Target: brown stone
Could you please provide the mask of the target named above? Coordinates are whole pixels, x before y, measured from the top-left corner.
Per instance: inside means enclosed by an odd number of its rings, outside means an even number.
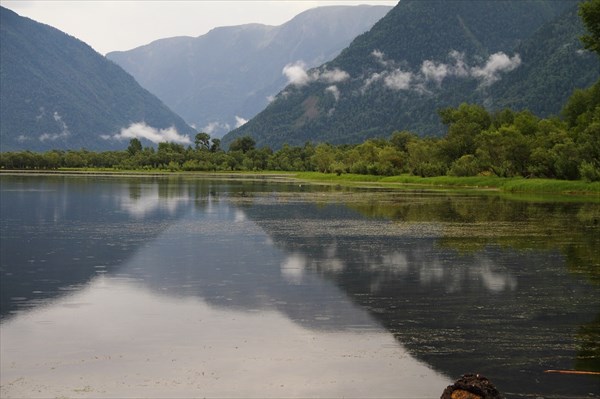
[[[477,374],[465,374],[453,384],[447,387],[441,395],[441,399],[503,399],[499,392],[491,382],[486,378]]]
[[[481,399],[483,398],[479,395],[461,389],[457,389],[452,392],[451,397],[453,399]]]

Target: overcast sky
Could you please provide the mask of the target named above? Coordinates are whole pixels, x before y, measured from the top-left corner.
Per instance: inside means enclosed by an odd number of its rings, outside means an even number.
[[[14,0],[0,0],[0,5],[10,9],[21,15],[52,26],[85,42],[102,54],[117,50],[128,50],[162,38],[178,36],[201,36],[214,27],[236,25],[248,23],[261,23],[269,25],[281,25],[303,11],[314,7],[330,5],[355,5],[362,4],[394,6],[398,0],[326,1],[300,1],[282,0],[260,1],[245,0],[241,1],[208,1],[204,0],[170,1],[148,1],[98,0],[64,1],[42,0],[36,1]]]

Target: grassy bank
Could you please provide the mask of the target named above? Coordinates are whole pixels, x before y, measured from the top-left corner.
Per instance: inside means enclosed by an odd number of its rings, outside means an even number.
[[[351,186],[372,186],[405,189],[417,188],[430,189],[490,190],[502,192],[519,193],[560,194],[596,196],[600,199],[600,182],[571,181],[550,179],[503,178],[492,176],[462,177],[443,176],[431,177],[423,177],[407,175],[393,176],[385,176],[346,174],[339,175],[316,172],[283,172],[271,171],[249,172],[245,171],[211,172],[171,172],[159,169],[155,170],[123,170],[92,168],[65,168],[52,171],[10,170],[1,170],[1,174],[62,174],[120,176],[173,176],[219,178],[255,178],[278,179],[297,179],[309,182],[346,185]]]
[[[448,189],[448,188],[465,189],[494,190],[506,192],[511,192],[559,194],[575,194],[600,196],[600,182],[570,181],[550,179],[503,178],[490,176],[464,177],[441,176],[433,177],[422,177],[406,175],[396,176],[380,176],[343,174],[339,176],[335,174],[327,174],[315,172],[303,172],[295,174],[297,178],[308,181],[355,185],[368,184],[386,186],[401,186]]]

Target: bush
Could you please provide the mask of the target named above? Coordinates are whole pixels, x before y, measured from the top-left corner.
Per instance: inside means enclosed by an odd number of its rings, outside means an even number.
[[[591,182],[600,181],[600,169],[598,168],[592,163],[585,161],[581,163],[579,168],[579,172],[582,179]]]
[[[479,172],[479,168],[477,164],[477,161],[474,155],[469,154],[463,156],[457,160],[453,162],[448,172],[449,175],[454,176],[460,177],[469,176],[476,176]]]
[[[167,169],[172,172],[179,171],[180,169],[181,168],[179,163],[174,161],[170,161],[168,165],[167,164]]]
[[[424,162],[412,171],[413,174],[423,177],[429,177],[442,176],[446,174],[446,167],[443,163],[439,162]]]

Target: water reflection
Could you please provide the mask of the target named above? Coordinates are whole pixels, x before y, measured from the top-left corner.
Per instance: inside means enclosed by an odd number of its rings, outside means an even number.
[[[313,273],[304,275],[291,286],[281,266],[289,263],[289,255],[278,248],[259,226],[247,217],[245,211],[231,206],[227,200],[211,199],[203,209],[192,208],[143,245],[117,268],[94,278],[77,290],[2,323],[2,397],[28,396],[40,389],[44,395],[61,396],[120,397],[124,396],[171,397],[225,396],[230,397],[436,397],[449,382],[448,378],[413,358],[366,311],[350,301],[337,286]]]
[[[295,278],[290,279],[291,274],[299,272],[297,258],[274,246],[272,241],[262,228],[245,216],[245,212],[232,206],[225,200],[212,201],[210,213],[194,210],[167,228],[152,244],[147,246],[121,268],[116,275],[132,279],[161,294],[177,297],[197,297],[214,306],[243,311],[253,311],[276,310],[306,328],[332,330],[354,329],[364,325],[371,328],[373,323],[366,312],[357,312],[357,307],[334,285],[314,273],[297,274]]]
[[[176,215],[178,210],[188,205],[192,199],[188,193],[183,191],[181,192],[172,193],[168,196],[160,195],[158,184],[147,184],[135,183],[128,186],[121,187],[124,192],[116,194],[110,194],[110,197],[115,198],[118,202],[118,207],[125,212],[131,217],[139,219],[148,217],[160,211],[165,211],[170,215]]]
[[[1,181],[0,202],[1,229],[0,284],[0,315],[2,319],[19,310],[28,308],[78,288],[99,273],[109,272],[117,268],[148,240],[154,237],[185,212],[188,201],[182,201],[185,195],[170,196],[156,195],[157,187],[163,186],[151,180],[146,182],[75,177],[11,177],[3,176]],[[130,194],[137,191],[141,195],[136,198]]]
[[[51,388],[79,387],[66,373],[75,362],[94,359],[82,374],[85,381],[95,381],[89,392],[145,392],[150,381],[184,388],[177,392],[198,396],[199,385],[208,395],[293,396],[439,396],[449,379],[473,370],[489,376],[504,392],[516,394],[598,396],[597,379],[548,376],[541,372],[548,368],[597,367],[599,355],[589,348],[597,341],[585,326],[593,322],[600,304],[598,288],[588,283],[597,278],[598,230],[593,223],[599,207],[593,204],[556,204],[506,201],[499,198],[439,195],[338,192],[324,194],[319,189],[254,182],[178,181],[164,180],[115,180],[72,183],[68,178],[54,185],[43,179],[32,185],[37,191],[25,191],[25,182],[2,182],[2,339],[15,344],[3,345],[3,381],[13,381],[39,366],[42,342],[57,341],[56,352],[48,352],[46,363],[59,362],[59,354],[72,353],[71,360],[53,367],[65,385]],[[220,378],[198,383],[200,370],[187,355],[203,360],[202,367]],[[52,373],[45,369],[30,380],[46,387]],[[46,259],[34,274],[26,261]],[[184,365],[175,376],[168,362],[174,359]],[[97,380],[101,374],[103,381],[121,381],[122,390]],[[25,252],[23,239],[38,241]],[[67,252],[80,254],[70,262],[64,262]],[[56,325],[55,336],[46,335],[48,325]],[[14,317],[5,316],[22,309],[34,309]],[[141,369],[139,376],[130,375],[131,366]],[[152,354],[144,368],[142,352]],[[35,301],[36,292],[53,293]],[[38,207],[34,216],[23,205]],[[19,361],[23,347],[32,350]],[[58,251],[50,260],[48,251]]]
[[[301,328],[276,311],[246,312],[228,311],[210,306],[196,297],[180,298],[159,295],[136,284],[106,277],[99,277],[83,290],[46,308],[37,310],[3,325],[2,365],[3,397],[31,396],[41,390],[43,396],[114,397],[359,397],[434,397],[449,381],[415,360],[388,335],[375,328],[358,332],[336,332],[322,333]]]
[[[245,206],[246,214],[260,224],[280,248],[303,259],[302,270],[314,272],[336,283],[358,304],[383,323],[411,353],[449,375],[457,376],[469,369],[491,377],[505,393],[522,394],[577,396],[596,396],[600,393],[597,378],[560,377],[542,373],[546,369],[571,369],[583,363],[597,371],[600,355],[592,341],[599,338],[597,333],[580,338],[579,325],[592,322],[600,305],[598,287],[589,285],[589,270],[586,266],[598,261],[598,256],[581,257],[586,254],[598,254],[598,248],[563,252],[558,249],[584,246],[589,239],[587,225],[578,227],[570,215],[580,212],[577,205],[556,215],[561,220],[570,220],[568,226],[545,219],[551,215],[534,206],[511,232],[504,226],[504,231],[486,232],[488,245],[474,233],[476,228],[470,225],[467,232],[477,244],[476,248],[463,246],[465,227],[438,219],[438,230],[407,219],[375,219],[366,225],[360,215],[349,212],[348,208],[332,204],[319,206],[304,203],[284,205],[276,208],[254,204]],[[547,239],[540,248],[534,249],[537,237],[520,245],[524,250],[504,246],[511,239],[534,229],[538,219]],[[565,265],[586,273],[571,274]],[[550,239],[555,245],[552,250],[545,250]]]

